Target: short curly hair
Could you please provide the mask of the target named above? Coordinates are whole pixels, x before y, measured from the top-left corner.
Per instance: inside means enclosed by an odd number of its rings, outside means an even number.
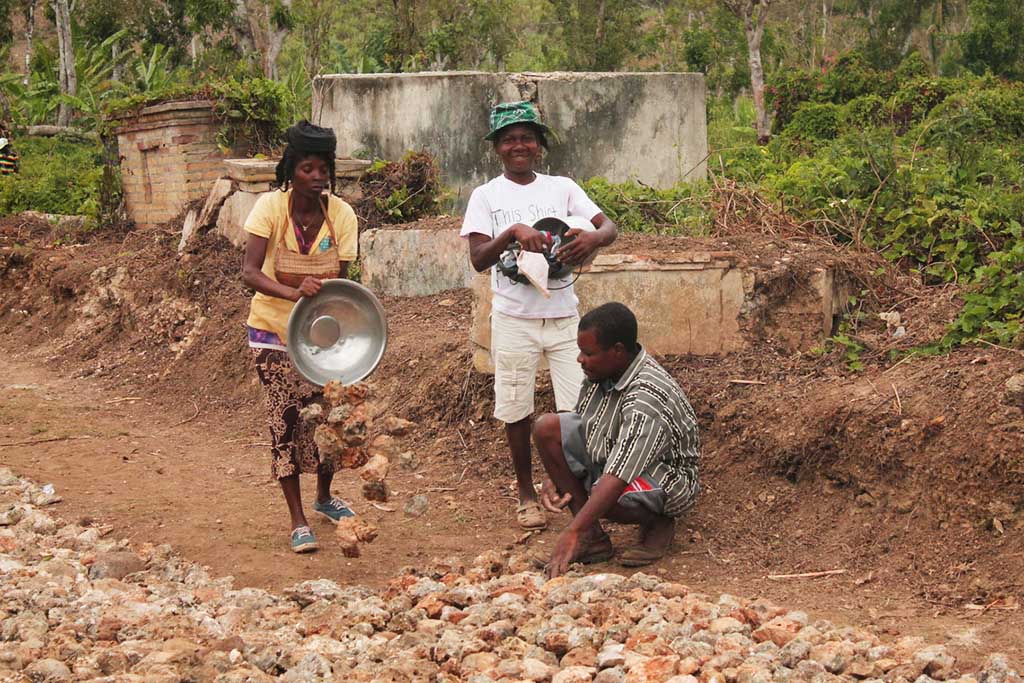
[[[628,352],[637,352],[638,325],[635,315],[627,306],[618,302],[608,302],[589,311],[581,318],[577,330],[582,331],[590,329],[594,331],[598,343],[602,349],[609,349],[617,343],[622,343]]]

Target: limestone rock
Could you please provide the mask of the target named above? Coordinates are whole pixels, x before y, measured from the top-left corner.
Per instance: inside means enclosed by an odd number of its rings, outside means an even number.
[[[25,670],[25,674],[32,683],[66,683],[72,680],[72,673],[65,663],[55,659],[39,659],[28,665]]]
[[[594,683],[624,683],[626,679],[626,674],[623,668],[619,667],[614,667],[600,671],[594,678]]]
[[[778,616],[769,620],[752,633],[752,637],[755,641],[760,642],[770,641],[780,647],[784,646],[796,637],[802,626],[797,622],[782,616]]]
[[[597,655],[596,662],[598,668],[603,670],[608,668],[622,666],[625,661],[624,653],[625,645],[618,643],[607,643]]]
[[[304,581],[284,590],[285,596],[299,604],[300,606],[305,607],[319,600],[331,601],[338,597],[343,589],[336,582],[326,579],[317,579]]]
[[[371,501],[386,502],[388,499],[388,492],[385,482],[377,480],[363,482],[362,488],[362,494],[364,498]]]
[[[359,517],[343,517],[336,526],[335,535],[341,545],[343,554],[350,557],[360,557],[359,543],[371,543],[378,535],[378,529]]]
[[[399,466],[403,469],[411,471],[414,471],[419,468],[419,461],[415,453],[411,451],[405,451],[399,454],[398,462]]]
[[[387,434],[381,434],[373,439],[367,449],[371,456],[381,455],[388,460],[397,459],[399,452],[397,443],[393,437]]]
[[[340,461],[342,468],[349,469],[356,469],[361,467],[366,464],[368,460],[368,456],[364,448],[358,447],[350,447],[342,449]]]
[[[385,456],[378,454],[372,456],[369,460],[359,471],[359,476],[366,482],[383,481],[389,472],[390,462]]]
[[[1024,406],[1024,371],[1013,375],[1006,380],[1005,385],[1005,392],[1004,397],[1007,404]]]
[[[342,424],[348,419],[352,409],[350,406],[344,404],[333,407],[328,414],[325,421],[330,425],[335,426]]]
[[[596,672],[595,668],[582,666],[570,666],[559,671],[552,676],[551,683],[591,683]]]
[[[134,553],[126,551],[117,551],[97,554],[95,560],[89,568],[88,574],[91,579],[103,579],[108,578],[121,579],[129,574],[143,570],[146,566],[142,559]]]
[[[404,514],[409,517],[421,517],[426,513],[429,506],[429,500],[425,494],[416,494],[408,500],[403,509]]]
[[[299,416],[303,421],[312,422],[319,421],[323,416],[323,406],[319,403],[311,403],[300,410]]]
[[[334,458],[340,455],[346,449],[346,445],[334,427],[326,424],[320,424],[315,428],[314,435],[314,439],[320,454],[321,458]]]

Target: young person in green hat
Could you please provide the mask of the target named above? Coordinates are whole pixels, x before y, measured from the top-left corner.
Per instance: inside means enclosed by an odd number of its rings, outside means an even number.
[[[531,227],[539,218],[579,216],[593,223],[595,231],[570,230],[575,239],[558,251],[559,261],[571,265],[581,265],[596,249],[611,244],[617,236],[616,226],[571,178],[537,173],[548,145],[549,128],[541,122],[532,103],[524,101],[499,104],[490,112],[490,131],[486,137],[503,166],[503,173],[472,192],[460,234],[468,241],[471,262],[477,272],[492,269],[492,358],[495,364],[495,417],[504,423],[518,489],[517,522],[522,529],[545,529],[547,521],[533,485],[531,461],[531,435],[536,371],[542,357],[548,361],[558,411],[573,411],[584,377],[577,359],[578,300],[572,288],[573,275],[549,281],[550,297],[545,297],[537,288],[511,280],[494,268],[499,258],[514,240],[527,251],[542,252],[547,247],[543,235]]]

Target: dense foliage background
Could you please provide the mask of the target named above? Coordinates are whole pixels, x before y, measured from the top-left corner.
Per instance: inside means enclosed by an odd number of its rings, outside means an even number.
[[[962,311],[937,350],[973,340],[1024,347],[1021,316],[1024,311],[1024,84],[1024,5],[1017,0],[675,0],[636,2],[617,0],[391,0],[76,0],[70,28],[70,48],[78,83],[73,95],[62,83],[56,7],[68,0],[0,0],[0,118],[23,157],[22,174],[0,179],[0,214],[29,209],[102,217],[104,203],[114,196],[99,137],[110,114],[171,96],[210,98],[225,122],[222,143],[229,148],[240,135],[259,148],[273,149],[284,126],[309,112],[312,77],[324,73],[469,69],[522,71],[581,70],[698,71],[707,75],[711,181],[662,190],[589,178],[585,186],[625,230],[696,234],[713,231],[716,196],[723,183],[742,187],[832,240],[875,251],[932,283],[957,283],[965,294]],[[62,107],[70,113],[73,136],[39,140],[24,135],[29,125],[55,123]],[[770,136],[758,135],[753,65],[762,70]],[[754,45],[752,16],[763,19],[763,33]]]

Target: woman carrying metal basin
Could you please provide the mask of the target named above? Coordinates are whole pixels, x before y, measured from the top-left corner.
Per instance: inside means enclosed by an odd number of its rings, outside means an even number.
[[[350,205],[334,195],[336,138],[332,130],[301,121],[287,130],[287,147],[276,169],[277,189],[260,196],[243,226],[248,234],[242,271],[243,283],[255,290],[247,323],[249,344],[267,403],[272,447],[272,474],[280,483],[291,518],[290,549],[300,554],[318,549],[301,503],[299,473],[317,473],[317,492],[313,510],[334,523],[354,514],[345,502],[330,494],[330,485],[338,465],[330,458],[321,459],[313,439],[313,428],[307,429],[300,418],[300,409],[319,398],[322,390],[301,377],[288,357],[287,323],[297,300],[318,294],[325,279],[347,277],[348,264],[357,258],[357,219]]]

